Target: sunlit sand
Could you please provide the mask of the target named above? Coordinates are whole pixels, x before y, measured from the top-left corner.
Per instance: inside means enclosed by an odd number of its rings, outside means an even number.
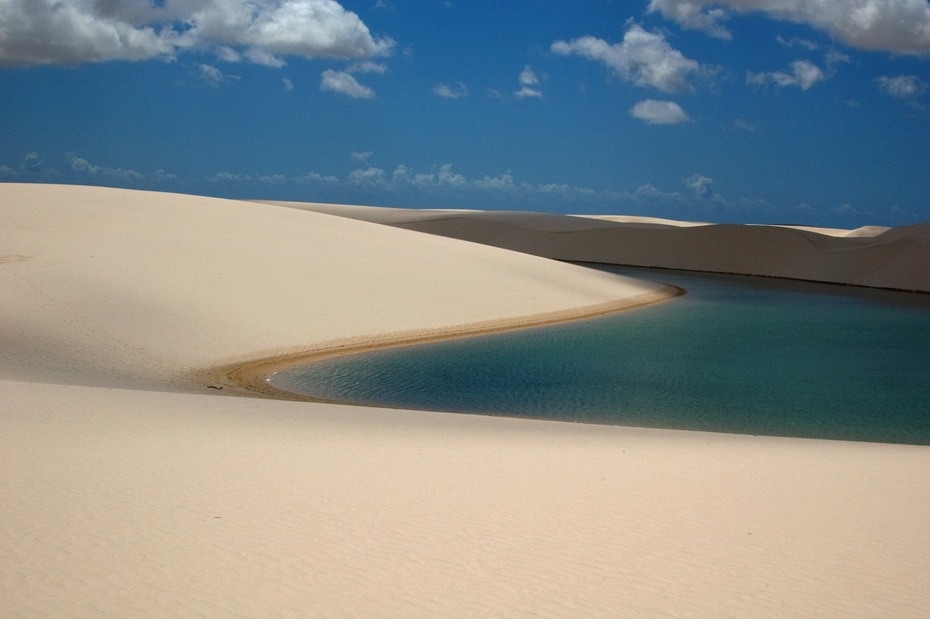
[[[927,554],[930,544],[930,449],[923,447],[652,430],[283,401],[258,397],[254,381],[269,364],[351,348],[582,317],[673,298],[668,288],[547,259],[618,261],[616,221],[517,214],[443,213],[277,205],[105,188],[0,184],[0,479],[0,614],[13,616],[244,615],[604,615],[924,616],[930,613]],[[847,236],[761,227],[745,238],[745,227],[681,226],[633,221],[638,232],[719,231],[684,241],[710,250],[678,253],[679,268],[705,269],[755,243],[759,263],[798,276],[928,291],[926,227]],[[502,245],[506,239],[523,253],[401,228],[399,224]],[[839,241],[858,242],[855,269],[833,259]],[[642,238],[628,246],[655,258],[654,237]],[[805,268],[804,259],[821,255],[825,261]]]

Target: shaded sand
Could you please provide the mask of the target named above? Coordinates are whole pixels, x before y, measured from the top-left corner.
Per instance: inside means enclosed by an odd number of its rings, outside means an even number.
[[[868,226],[854,230],[795,226],[717,225],[639,217],[605,216],[580,217],[537,213],[521,213],[433,211],[295,203],[283,204],[457,238],[561,260],[765,276],[925,292],[930,291],[930,223],[894,228]]]
[[[637,429],[229,397],[199,381],[215,366],[435,329],[461,329],[488,321],[509,322],[656,293],[656,287],[511,252],[293,209],[193,197],[104,189],[0,184],[0,489],[0,616],[429,616],[520,615],[679,616],[925,616],[929,614],[930,448]]]

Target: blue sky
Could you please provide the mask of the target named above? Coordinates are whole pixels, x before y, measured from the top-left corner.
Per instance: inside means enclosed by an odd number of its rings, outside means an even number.
[[[418,0],[0,0],[0,181],[97,184],[232,197],[324,201],[410,207],[512,209],[575,213],[623,213],[698,220],[844,226],[905,224],[930,220],[930,6],[927,0],[747,0],[539,1]]]

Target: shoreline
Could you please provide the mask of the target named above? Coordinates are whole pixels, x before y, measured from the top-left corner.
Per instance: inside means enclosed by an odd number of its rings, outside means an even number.
[[[593,265],[597,267],[615,267],[625,269],[642,270],[662,272],[678,272],[706,276],[718,276],[739,278],[756,279],[778,282],[782,282],[786,285],[796,284],[801,285],[809,284],[814,285],[832,286],[848,290],[850,294],[868,294],[868,291],[907,294],[930,301],[930,290],[871,285],[858,283],[812,279],[780,275],[745,273],[734,271],[720,271],[659,266],[651,266],[634,264],[577,260],[565,260],[565,262],[582,266]]]
[[[337,401],[309,396],[277,388],[267,381],[276,372],[325,359],[386,349],[413,346],[434,342],[537,328],[585,320],[633,310],[668,301],[686,294],[686,289],[661,283],[662,289],[608,302],[527,316],[478,322],[438,329],[418,330],[401,333],[389,333],[374,337],[349,338],[302,351],[263,357],[248,361],[225,364],[197,372],[192,375],[207,388],[237,394],[301,402],[313,402],[360,406],[374,406],[363,403]]]

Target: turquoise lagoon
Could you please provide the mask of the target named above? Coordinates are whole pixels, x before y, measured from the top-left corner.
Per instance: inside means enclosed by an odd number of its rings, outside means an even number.
[[[609,268],[616,272],[686,288],[688,294],[667,302],[601,318],[548,327],[383,350],[325,360],[274,374],[270,382],[278,388],[322,399],[383,406],[635,426],[930,445],[930,296],[748,277],[703,275],[669,271]]]

